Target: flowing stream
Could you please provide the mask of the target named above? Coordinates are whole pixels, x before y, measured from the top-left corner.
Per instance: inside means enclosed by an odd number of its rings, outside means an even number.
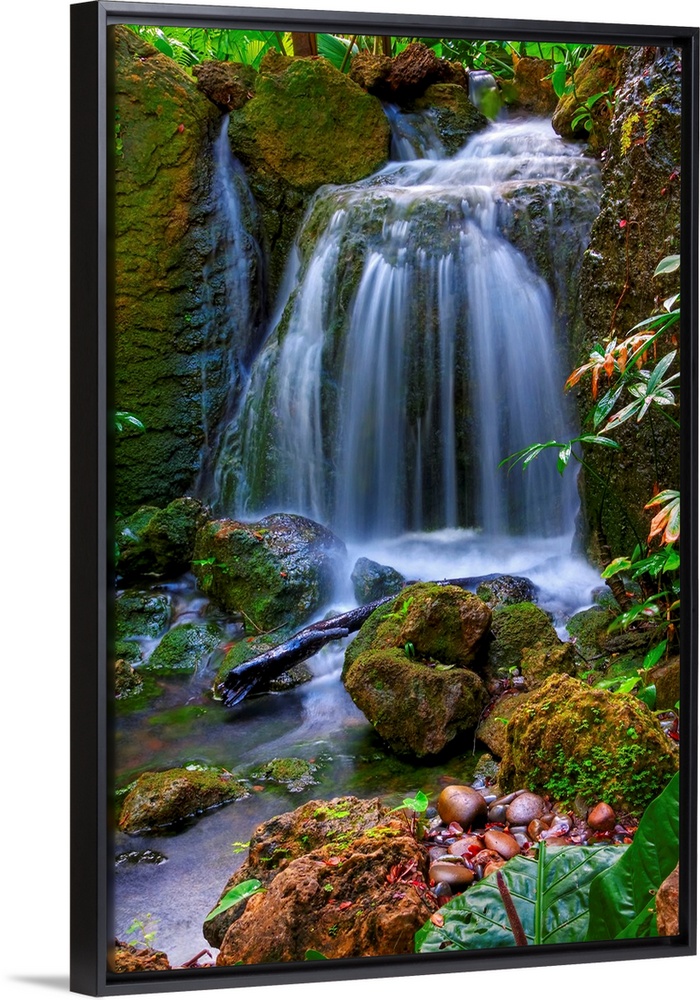
[[[362,555],[393,566],[412,580],[508,573],[529,576],[560,630],[567,616],[587,605],[600,578],[571,548],[576,505],[574,476],[560,476],[547,458],[508,475],[499,464],[506,456],[536,441],[568,438],[576,429],[561,392],[567,368],[566,323],[574,304],[575,274],[597,209],[599,182],[596,164],[555,136],[548,121],[498,122],[474,137],[452,159],[445,156],[430,120],[407,119],[389,107],[395,161],[362,183],[318,191],[306,214],[263,345],[250,367],[247,393],[236,392],[203,482],[219,516],[251,517],[275,510],[299,512],[331,526],[348,543],[347,588],[335,596],[336,610],[354,605],[349,579],[354,560]],[[155,921],[156,943],[177,965],[206,946],[200,927],[231,873],[246,857],[232,845],[247,842],[255,825],[308,799],[345,794],[379,795],[390,804],[447,776],[467,781],[475,758],[469,747],[423,766],[391,756],[339,683],[343,644],[332,644],[308,662],[314,679],[295,690],[250,699],[230,712],[210,700],[209,692],[220,653],[189,678],[158,679],[156,696],[119,708],[115,728],[117,781],[122,788],[144,770],[180,766],[187,761],[223,765],[245,775],[273,757],[299,756],[317,762],[316,784],[296,793],[264,781],[248,798],[208,814],[170,835],[116,837],[115,926],[118,937],[136,917]],[[173,624],[212,615],[189,575],[165,586],[176,598]],[[222,198],[233,224],[242,200],[238,169],[222,147]],[[231,293],[246,283],[252,255],[232,260]],[[252,306],[236,299],[249,318]]]

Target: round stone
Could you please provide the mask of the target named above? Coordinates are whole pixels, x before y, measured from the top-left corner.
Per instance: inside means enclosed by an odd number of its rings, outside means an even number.
[[[492,805],[488,812],[488,820],[490,823],[501,824],[505,824],[507,807],[504,804],[496,804]]]
[[[451,785],[444,788],[438,799],[437,806],[438,812],[443,822],[448,823],[457,822],[465,829],[469,827],[478,819],[487,817],[487,805],[481,793],[469,786]]]
[[[445,880],[437,883],[431,890],[434,896],[438,898],[443,897],[452,897],[452,888]]]
[[[440,861],[432,864],[429,870],[429,876],[430,880],[436,883],[445,882],[452,887],[465,887],[474,881],[474,871],[461,864]]]
[[[528,824],[527,831],[528,836],[531,841],[537,841],[542,832],[548,829],[548,825],[541,817],[533,820]]]
[[[507,822],[512,826],[526,826],[533,820],[541,817],[544,812],[544,801],[541,796],[531,792],[524,792],[515,798],[507,807],[506,816]]]
[[[487,849],[497,852],[503,858],[507,860],[514,857],[520,853],[520,846],[514,837],[503,831],[488,829],[484,836],[484,841]]]
[[[614,811],[606,802],[599,802],[588,814],[587,822],[590,828],[597,832],[603,832],[611,830],[615,827],[616,819]]]
[[[478,837],[468,836],[459,839],[449,846],[448,851],[451,855],[458,856],[460,857],[467,853],[471,847],[476,846],[481,848],[481,842]]]

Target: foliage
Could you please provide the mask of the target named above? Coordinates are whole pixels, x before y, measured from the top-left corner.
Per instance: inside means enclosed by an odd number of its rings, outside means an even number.
[[[664,790],[648,807],[643,816],[632,844],[621,859],[609,869],[597,876],[591,884],[589,897],[590,919],[587,937],[588,941],[657,936],[654,898],[660,886],[677,865],[679,854],[679,775],[675,774]]]
[[[614,88],[612,85],[606,90],[589,96],[576,110],[573,118],[571,122],[571,128],[575,131],[581,124],[589,133],[592,129],[594,123],[593,118],[593,110],[596,104],[603,100],[608,110],[612,112],[612,98],[614,94]]]
[[[393,812],[404,811],[409,814],[408,818],[410,833],[418,839],[421,838],[424,831],[425,824],[422,816],[428,808],[429,800],[427,795],[419,789],[414,798],[408,797],[404,798],[403,802],[397,807],[390,811]]]
[[[572,846],[547,848],[543,840],[537,847],[537,857],[517,856],[464,893],[450,900],[439,912],[443,919],[442,927],[429,920],[415,935],[416,950],[420,952],[435,952],[447,949],[468,950],[474,948],[508,947],[514,944],[513,933],[505,914],[502,896],[498,888],[497,875],[501,872],[522,924],[528,944],[553,944],[579,941],[584,938],[588,924],[588,894],[593,879],[619,857],[624,847],[609,845],[590,847]]]
[[[262,883],[257,879],[249,879],[237,885],[224,895],[220,902],[205,918],[205,923],[213,919],[219,915],[263,890]]]
[[[145,948],[150,949],[154,946],[159,920],[149,913],[144,916],[136,917],[125,931],[125,936],[128,944],[138,948]]]
[[[114,416],[114,428],[118,433],[122,433],[125,429],[130,427],[142,432],[146,429],[141,420],[132,413],[127,411],[115,411]]]

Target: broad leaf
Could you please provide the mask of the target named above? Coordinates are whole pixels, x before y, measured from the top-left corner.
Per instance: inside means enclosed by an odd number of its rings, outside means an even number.
[[[259,892],[263,889],[262,883],[257,879],[250,879],[237,885],[227,893],[225,895],[220,902],[205,918],[205,922],[209,921],[239,903],[249,898]]]
[[[625,848],[620,846],[576,847],[572,846],[547,848],[542,841],[538,846],[538,858],[517,856],[500,869],[519,915],[528,944],[548,944],[584,941],[588,922],[588,893],[591,882],[598,874],[619,859]],[[472,888],[451,900],[439,911],[445,921],[440,928],[429,920],[415,935],[416,950],[421,952],[514,946],[514,938],[496,880],[497,873],[493,872]]]
[[[677,254],[668,256],[662,259],[655,269],[654,276],[666,274],[676,271],[680,265],[680,255]]]
[[[596,877],[590,888],[590,921],[586,940],[593,941],[656,936],[655,896],[661,884],[675,868],[679,857],[679,777],[677,773],[662,792],[649,806],[643,816],[632,844],[622,858],[611,868]]]

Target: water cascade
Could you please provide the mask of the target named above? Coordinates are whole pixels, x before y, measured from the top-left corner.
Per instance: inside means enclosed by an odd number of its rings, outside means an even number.
[[[575,485],[544,460],[509,476],[498,462],[529,443],[568,436],[574,428],[561,391],[566,372],[565,327],[575,275],[598,204],[597,164],[555,136],[548,122],[534,120],[523,123],[497,123],[473,137],[456,157],[393,162],[363,183],[320,190],[311,205],[297,240],[298,263],[287,301],[255,364],[235,433],[218,462],[231,471],[215,500],[223,512],[242,514],[274,509],[298,511],[330,525],[345,538],[391,537],[406,531],[473,526],[495,535],[554,535],[569,532],[575,509]]]

